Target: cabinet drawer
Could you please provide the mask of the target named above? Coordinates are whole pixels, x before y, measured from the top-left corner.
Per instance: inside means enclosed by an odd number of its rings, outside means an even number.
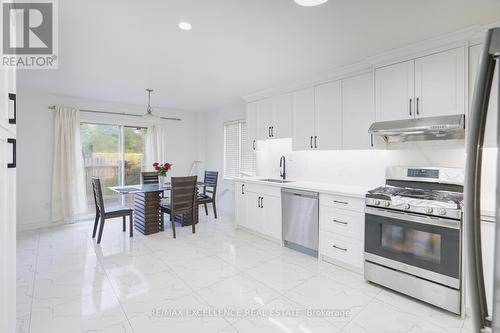
[[[320,207],[320,229],[356,239],[361,241],[365,238],[363,234],[364,228],[364,223],[365,217],[364,213],[345,210],[328,207]]]
[[[331,258],[342,262],[357,268],[362,268],[363,266],[364,251],[363,242],[342,236],[326,231],[320,231],[321,239],[321,248],[320,250],[321,254]]]
[[[245,183],[245,187],[244,191],[247,192],[258,193],[264,195],[272,196],[277,197],[281,197],[281,188],[277,186],[269,186],[252,183]]]
[[[355,211],[360,212],[364,212],[365,204],[365,200],[362,198],[357,198],[344,196],[330,195],[324,194],[320,196],[320,205],[330,207],[343,209]]]

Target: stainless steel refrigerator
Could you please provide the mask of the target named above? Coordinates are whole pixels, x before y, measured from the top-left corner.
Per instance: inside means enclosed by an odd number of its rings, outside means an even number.
[[[470,304],[473,327],[473,332],[489,332],[500,333],[500,210],[499,206],[500,190],[500,163],[497,163],[496,208],[495,244],[493,300],[493,309],[488,309],[486,299],[481,248],[480,208],[482,151],[485,132],[486,119],[491,90],[500,88],[500,83],[493,84],[493,77],[496,69],[500,73],[499,57],[500,51],[500,28],[495,28],[487,31],[484,45],[476,78],[471,112],[469,121],[466,154],[466,175],[464,193],[464,212],[466,247],[466,266],[469,289]],[[497,146],[500,146],[500,134],[497,134]],[[500,129],[500,116],[496,127]],[[498,109],[489,111],[500,113]]]

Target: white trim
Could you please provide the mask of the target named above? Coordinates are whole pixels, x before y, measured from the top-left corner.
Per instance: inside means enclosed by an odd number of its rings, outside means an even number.
[[[363,74],[373,71],[376,68],[413,59],[455,48],[464,47],[480,44],[484,38],[484,32],[489,28],[500,26],[500,21],[482,25],[476,25],[436,37],[425,40],[396,49],[381,53],[377,55],[365,58],[363,61],[323,72],[322,74],[310,76],[293,82],[270,88],[265,89],[243,96],[242,99],[247,103],[256,101],[277,95],[291,92],[305,88],[312,87],[322,84]]]

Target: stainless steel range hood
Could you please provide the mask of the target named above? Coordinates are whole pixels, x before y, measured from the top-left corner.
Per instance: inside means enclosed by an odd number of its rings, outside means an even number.
[[[464,139],[465,135],[465,114],[456,115],[411,119],[390,121],[376,122],[371,125],[368,131],[370,134],[382,136],[386,142],[422,141],[425,140],[439,140]]]

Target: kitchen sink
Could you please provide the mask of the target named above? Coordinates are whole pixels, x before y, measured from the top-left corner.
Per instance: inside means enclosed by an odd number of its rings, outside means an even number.
[[[278,183],[289,183],[293,182],[293,181],[278,179],[259,179],[259,181],[269,182]]]

